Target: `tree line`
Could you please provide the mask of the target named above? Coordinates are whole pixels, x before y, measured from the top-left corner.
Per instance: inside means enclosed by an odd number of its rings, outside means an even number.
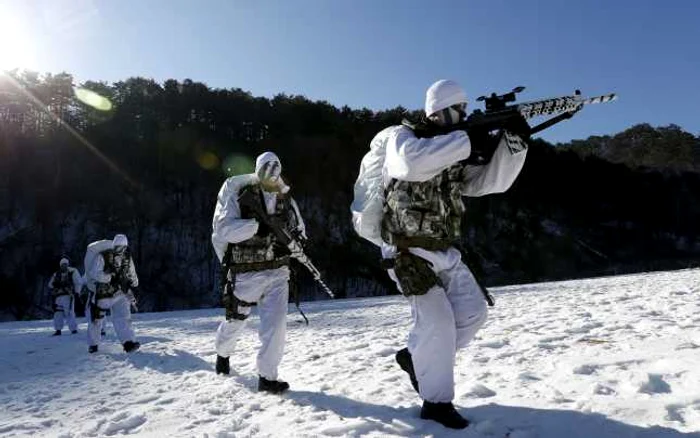
[[[140,309],[156,311],[218,306],[218,266],[210,242],[211,220],[218,190],[226,176],[253,171],[255,156],[268,149],[276,152],[305,219],[311,240],[310,255],[340,298],[397,293],[380,266],[378,250],[353,234],[349,209],[360,161],[373,137],[379,130],[421,113],[400,107],[382,111],[341,107],[295,95],[256,97],[239,88],[217,89],[192,80],[159,82],[139,77],[113,83],[89,81],[77,85],[70,74],[45,75],[15,71],[0,77],[0,286],[0,317],[21,319],[46,316],[49,299],[45,284],[64,254],[81,270],[86,244],[122,232],[129,236],[142,287]],[[494,285],[693,266],[700,256],[697,233],[699,185],[697,169],[700,139],[676,126],[658,127],[640,124],[616,135],[592,137],[554,146],[539,139],[531,140],[527,165],[511,191],[507,194],[468,199],[462,245],[466,259],[487,285]],[[324,297],[303,270],[299,276],[302,300]]]

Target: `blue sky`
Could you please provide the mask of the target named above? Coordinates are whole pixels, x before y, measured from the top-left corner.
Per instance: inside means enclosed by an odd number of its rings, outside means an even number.
[[[239,87],[256,95],[271,96],[282,92],[357,108],[385,109],[401,105],[408,108],[422,108],[425,89],[436,79],[449,78],[462,83],[471,98],[492,91],[504,91],[518,85],[526,85],[522,101],[568,94],[578,87],[586,96],[617,92],[621,98],[615,103],[587,108],[571,120],[544,132],[543,137],[553,142],[618,132],[642,121],[656,125],[677,124],[697,135],[700,131],[697,107],[700,95],[700,1],[600,1],[533,1],[291,0],[0,0],[0,22],[11,22],[22,36],[10,42],[32,56],[27,66],[42,72],[70,71],[80,80],[120,80],[137,74],[158,80],[191,78],[214,87]]]

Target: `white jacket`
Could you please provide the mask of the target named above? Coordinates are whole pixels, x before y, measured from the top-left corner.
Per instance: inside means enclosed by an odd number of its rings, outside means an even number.
[[[427,181],[458,162],[467,159],[471,152],[470,140],[465,131],[458,131],[429,138],[417,138],[411,129],[404,126],[393,126],[377,134],[386,136],[387,144],[383,171],[384,187],[392,179],[417,182]],[[462,192],[464,196],[476,197],[496,193],[502,193],[509,189],[521,171],[525,161],[527,150],[525,143],[521,141],[520,149],[512,150],[506,140],[501,140],[489,164],[480,166],[466,166],[467,177],[464,182]]]

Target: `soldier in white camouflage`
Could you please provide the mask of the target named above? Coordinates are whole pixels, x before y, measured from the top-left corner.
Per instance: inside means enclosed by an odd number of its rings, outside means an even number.
[[[216,338],[217,361],[216,374],[230,374],[230,356],[234,354],[236,341],[245,325],[252,306],[257,305],[260,320],[259,335],[261,346],[257,357],[258,381],[258,390],[274,393],[282,393],[289,388],[288,383],[278,379],[278,367],[283,356],[286,333],[286,320],[289,292],[290,271],[289,267],[290,253],[286,246],[280,244],[269,228],[239,203],[240,196],[251,196],[258,199],[265,211],[301,241],[305,239],[305,229],[297,204],[289,194],[289,188],[281,178],[281,162],[273,152],[266,152],[257,157],[255,173],[234,176],[227,179],[219,192],[213,219],[212,243],[222,266],[223,301],[227,318],[218,327]]]
[[[467,132],[460,130],[420,139],[410,127],[402,125],[390,127],[380,132],[373,141],[386,145],[386,156],[382,170],[385,201],[381,227],[383,257],[390,276],[411,303],[413,325],[408,340],[408,346],[397,353],[396,359],[402,369],[408,373],[412,384],[423,400],[421,418],[434,420],[449,428],[462,429],[470,423],[453,408],[455,351],[466,346],[486,320],[487,310],[485,299],[475,278],[461,259],[461,252],[454,246],[460,237],[461,222],[465,209],[461,196],[480,196],[508,191],[523,166],[527,150],[526,143],[512,133],[501,133],[499,138],[486,135],[471,139]],[[466,93],[454,81],[442,80],[432,85],[426,93],[425,113],[428,122],[444,127],[457,123],[466,117]],[[474,148],[493,151],[492,158],[481,165],[470,165],[468,159]]]
[[[139,283],[135,265],[128,244],[128,238],[123,234],[116,234],[113,240],[102,240],[94,242],[88,245],[85,260],[86,278],[89,291],[88,303],[86,307],[86,316],[88,320],[88,353],[97,353],[101,339],[101,334],[107,312],[111,314],[112,324],[125,352],[130,353],[140,349],[140,343],[136,341],[131,319],[131,307],[135,305],[137,290]]]
[[[49,282],[48,286],[51,291],[53,309],[54,313],[54,332],[52,336],[61,336],[63,327],[66,323],[72,334],[77,334],[77,323],[75,317],[75,302],[80,290],[82,286],[82,279],[77,269],[71,267],[68,259],[64,256],[59,263],[59,270],[53,274]]]

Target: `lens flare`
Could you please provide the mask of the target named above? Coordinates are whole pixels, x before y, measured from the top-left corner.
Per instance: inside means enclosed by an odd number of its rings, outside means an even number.
[[[247,156],[242,154],[231,154],[223,160],[222,169],[227,176],[231,176],[255,172],[255,167],[254,160]]]
[[[219,166],[220,162],[219,158],[213,153],[208,151],[202,153],[198,155],[197,160],[201,167],[207,170],[213,170]]]
[[[110,100],[91,90],[83,88],[75,88],[74,92],[77,99],[89,106],[101,111],[108,111],[112,109],[112,104]]]
[[[84,137],[74,128],[52,112],[48,107],[22,85],[9,75],[4,75],[8,80],[9,84],[25,96],[38,108],[44,111],[48,117],[66,130],[82,144],[86,147],[114,171],[121,176],[134,187],[138,189],[142,189],[142,185],[132,178],[113,161],[103,153]]]

